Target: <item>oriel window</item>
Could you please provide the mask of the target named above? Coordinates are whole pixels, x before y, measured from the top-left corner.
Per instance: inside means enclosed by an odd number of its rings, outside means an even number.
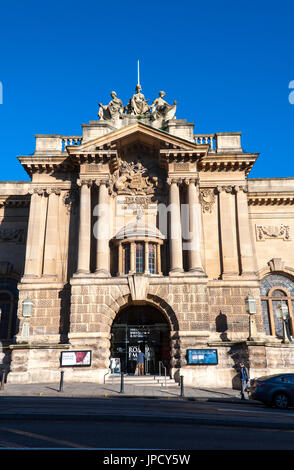
[[[136,273],[144,273],[144,254],[145,252],[144,247],[144,243],[142,242],[137,242],[136,245]]]
[[[156,245],[153,243],[149,243],[149,250],[148,257],[149,271],[151,274],[155,274],[156,272]]]

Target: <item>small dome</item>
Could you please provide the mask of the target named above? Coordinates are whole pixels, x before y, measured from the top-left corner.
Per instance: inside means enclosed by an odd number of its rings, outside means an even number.
[[[165,236],[161,233],[157,227],[152,224],[145,223],[145,221],[141,219],[135,219],[120,229],[114,238],[116,239],[133,238],[154,238],[165,239]]]

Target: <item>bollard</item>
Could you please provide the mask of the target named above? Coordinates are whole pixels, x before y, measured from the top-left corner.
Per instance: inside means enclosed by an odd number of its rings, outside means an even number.
[[[124,393],[124,374],[125,373],[121,372],[121,384],[120,393]]]
[[[180,380],[181,392],[181,397],[184,397],[184,376],[180,376]]]
[[[5,370],[3,370],[2,373],[1,377],[1,381],[0,390],[4,390],[5,374]]]
[[[61,371],[60,384],[59,388],[59,392],[63,392],[63,383],[64,371]]]

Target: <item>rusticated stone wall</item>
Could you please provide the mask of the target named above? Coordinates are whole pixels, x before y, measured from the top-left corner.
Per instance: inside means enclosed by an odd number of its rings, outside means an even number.
[[[260,293],[259,287],[253,287],[244,285],[239,287],[233,285],[229,286],[212,287],[208,287],[210,312],[210,328],[212,332],[218,333],[221,340],[232,339],[246,339],[249,334],[249,321],[248,314],[246,311],[245,299],[249,294],[253,295],[256,301],[256,307],[257,311],[255,317],[258,333],[263,333],[263,327],[261,314]]]
[[[18,325],[17,342],[21,344],[24,340],[22,334],[24,322],[29,321],[29,342],[37,343],[48,342],[54,343],[67,342],[67,337],[69,324],[70,291],[68,286],[59,285],[55,286],[49,285],[36,284],[29,287],[25,285],[20,285],[19,293],[18,314]],[[24,318],[22,314],[22,302],[28,297],[33,303],[33,308],[32,317],[28,319]]]

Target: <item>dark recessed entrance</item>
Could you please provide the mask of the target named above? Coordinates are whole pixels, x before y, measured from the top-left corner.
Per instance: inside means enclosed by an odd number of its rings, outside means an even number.
[[[137,357],[139,349],[145,354],[144,367],[144,375],[150,375],[158,374],[161,368],[161,373],[164,374],[164,370],[160,362],[167,368],[167,373],[169,373],[170,363],[170,327],[164,315],[157,309],[149,305],[139,306],[134,305],[121,309],[114,321],[111,330],[111,358],[115,358],[120,360],[121,371],[130,375],[135,374]]]

